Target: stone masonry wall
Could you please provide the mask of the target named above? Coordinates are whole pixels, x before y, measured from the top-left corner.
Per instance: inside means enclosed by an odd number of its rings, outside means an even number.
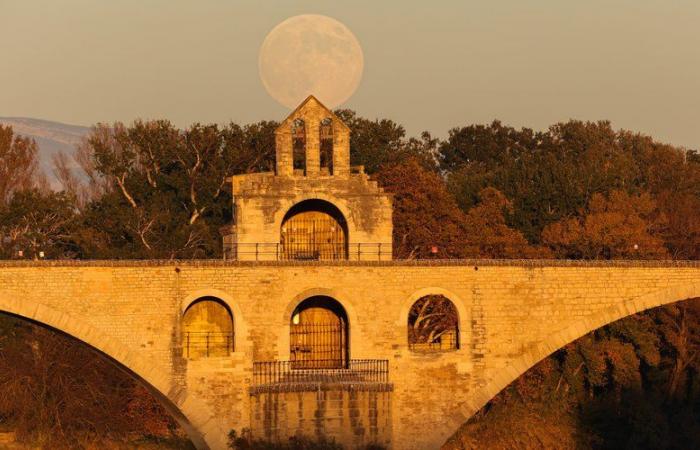
[[[481,261],[354,263],[237,263],[217,261],[183,262],[104,262],[0,262],[0,310],[34,319],[65,331],[101,350],[134,371],[154,388],[181,418],[212,447],[223,448],[228,430],[250,427],[253,422],[250,389],[253,361],[289,360],[289,322],[295,305],[312,295],[329,295],[344,305],[349,321],[350,358],[389,360],[389,381],[395,386],[391,398],[391,441],[394,449],[437,449],[457,427],[498,391],[546,355],[591,330],[618,319],[653,306],[700,296],[700,266],[695,263],[582,263],[539,261]],[[187,361],[182,354],[181,317],[188,304],[204,296],[216,297],[227,304],[234,315],[235,351],[231,356]],[[409,352],[406,336],[408,310],[414,301],[427,294],[441,294],[453,301],[460,315],[460,349],[448,353],[428,355]]]
[[[382,259],[386,260],[391,259],[392,233],[391,196],[380,189],[375,181],[370,181],[364,173],[341,178],[330,176],[312,178],[302,177],[281,177],[270,174],[256,174],[233,177],[234,201],[236,211],[233,238],[230,243],[240,245],[238,260],[278,260],[274,245],[280,242],[280,231],[285,214],[295,205],[305,200],[316,199],[327,201],[339,209],[348,223],[348,242],[350,246],[350,259],[357,259],[354,244],[383,244]],[[374,246],[368,246],[367,252],[359,256],[364,260],[375,260],[380,259]],[[254,248],[255,243],[272,244],[261,246],[257,255]]]
[[[286,442],[289,437],[300,435],[313,438],[325,437],[353,449],[362,449],[371,444],[378,444],[388,449],[391,444],[391,392],[371,390],[333,388],[306,392],[266,392],[253,395],[251,401],[251,428],[256,438],[260,438],[273,442]]]

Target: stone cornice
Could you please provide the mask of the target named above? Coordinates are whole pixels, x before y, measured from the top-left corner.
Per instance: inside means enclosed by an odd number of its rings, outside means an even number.
[[[513,267],[536,268],[560,267],[601,268],[700,268],[700,260],[567,260],[515,259],[457,259],[369,261],[235,261],[216,259],[203,259],[199,260],[44,260],[40,261],[28,260],[0,260],[0,268],[33,267],[190,267],[198,268],[217,267],[463,267],[473,266],[476,270],[480,267]]]

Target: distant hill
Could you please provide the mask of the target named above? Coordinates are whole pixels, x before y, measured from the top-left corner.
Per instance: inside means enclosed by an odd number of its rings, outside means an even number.
[[[39,148],[39,158],[41,168],[49,179],[53,188],[60,188],[53,172],[52,155],[62,151],[72,154],[74,148],[89,131],[88,127],[64,124],[62,123],[30,118],[0,117],[0,124],[11,125],[15,133],[21,135],[32,138],[36,141]]]

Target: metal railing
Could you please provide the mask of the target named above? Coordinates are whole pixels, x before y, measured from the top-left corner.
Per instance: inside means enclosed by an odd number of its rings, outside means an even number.
[[[212,332],[185,332],[183,338],[183,347],[186,358],[225,356],[229,355],[234,349],[234,333]]]
[[[389,377],[388,360],[378,360],[360,359],[358,360],[348,360],[346,368],[326,369],[296,369],[293,361],[266,361],[253,363],[253,388],[286,385],[308,385],[335,384],[370,383],[389,383]]]
[[[279,259],[286,260],[343,260],[347,259],[347,252],[346,245],[339,242],[319,243],[297,242],[289,242],[291,243],[280,244],[280,248]]]
[[[225,259],[230,260],[258,261],[285,260],[314,261],[347,260],[388,261],[392,259],[392,245],[388,243],[353,243],[340,246],[336,243],[319,243],[310,248],[308,245],[301,246],[293,244],[269,243],[238,243],[225,250]]]
[[[409,328],[409,349],[415,352],[434,353],[444,352],[459,349],[459,333],[456,329],[453,333],[446,333],[441,336],[437,340],[429,342],[418,339],[414,341],[411,337]]]

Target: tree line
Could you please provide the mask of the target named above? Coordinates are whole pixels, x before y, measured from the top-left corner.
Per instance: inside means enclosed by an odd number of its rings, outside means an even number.
[[[368,120],[347,109],[336,113],[351,127],[351,164],[364,166],[366,171],[395,196],[395,255],[399,258],[458,257],[611,259],[626,258],[698,259],[700,253],[700,155],[695,151],[658,143],[648,136],[611,128],[610,122],[570,122],[557,124],[544,131],[511,128],[498,122],[451,129],[445,141],[424,132],[420,138],[407,138],[404,127],[388,119]],[[16,257],[19,250],[31,259],[43,251],[46,258],[221,258],[219,228],[231,221],[231,194],[227,176],[274,169],[274,122],[224,126],[195,124],[182,131],[166,121],[137,121],[132,124],[98,124],[72,155],[60,154],[54,158],[55,173],[64,188],[62,192],[47,191],[38,178],[35,143],[13,134],[10,127],[0,128],[0,191],[2,258]]]
[[[367,173],[394,196],[394,253],[396,258],[700,259],[700,153],[666,144],[641,134],[613,128],[609,122],[567,121],[541,131],[514,128],[495,121],[487,125],[470,125],[451,129],[444,140],[425,132],[418,137],[408,137],[403,126],[389,119],[368,120],[349,110],[340,110],[335,113],[351,128],[351,164],[364,166]],[[60,154],[54,159],[55,172],[64,189],[60,192],[47,190],[37,169],[37,144],[0,125],[0,258],[184,258],[221,258],[219,228],[231,222],[231,197],[227,176],[274,169],[274,122],[264,121],[244,126],[195,124],[182,130],[165,121],[137,121],[131,124],[98,124],[73,154]],[[451,441],[453,448],[501,447],[685,448],[700,437],[700,302],[686,301],[633,316],[596,331],[554,353],[498,396]],[[15,344],[46,363],[49,357],[17,342],[42,342],[41,347],[52,348],[34,327],[16,321],[2,329],[0,364],[15,368],[20,354],[4,350]],[[0,419],[24,426],[27,436],[36,432],[36,419],[20,421],[26,404],[7,394],[16,372],[3,370],[0,379]],[[92,369],[83,376],[84,387],[106,395],[129,383],[120,376]],[[154,435],[173,433],[172,423],[153,419]],[[123,436],[129,426],[148,435],[138,424],[111,426],[110,436]],[[129,417],[129,404],[113,401],[112,416]],[[106,429],[81,423],[66,428],[99,435]],[[153,418],[161,414],[152,399],[137,404]],[[20,397],[38,410],[48,404],[45,397]],[[55,418],[69,416],[68,406],[54,406]],[[132,386],[126,398],[150,398]],[[39,377],[31,370],[20,376]]]

